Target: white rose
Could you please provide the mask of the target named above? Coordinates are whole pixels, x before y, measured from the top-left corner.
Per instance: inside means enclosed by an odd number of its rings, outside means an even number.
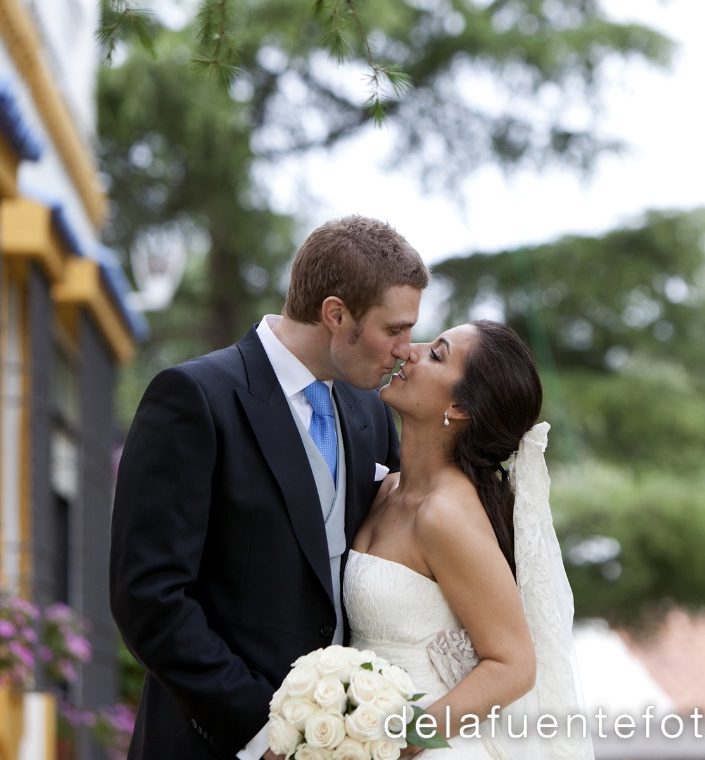
[[[386,716],[378,707],[373,704],[367,703],[362,703],[354,711],[346,716],[345,721],[345,726],[349,736],[360,741],[369,741],[375,739],[380,739],[384,737],[384,720]]]
[[[374,704],[384,712],[385,716],[394,713],[400,713],[403,706],[407,703],[406,700],[396,689],[389,685],[384,685],[375,696],[374,700]]]
[[[270,715],[268,726],[268,738],[270,747],[275,754],[280,755],[288,755],[295,750],[301,739],[301,735],[295,727],[281,716],[277,714]]]
[[[320,747],[328,749],[332,749],[342,742],[345,737],[345,723],[341,715],[334,714],[321,711],[310,717],[305,728],[305,737],[307,742],[314,747]]]
[[[375,666],[379,658],[377,656],[372,650],[359,650],[352,648],[350,648],[349,660],[352,667],[358,667],[365,663],[369,663]]]
[[[375,655],[375,670],[380,671],[390,667],[390,662],[386,659],[378,655]]]
[[[299,657],[292,664],[293,667],[296,667],[300,665],[306,665],[315,666],[317,665],[323,651],[324,649],[320,648]]]
[[[349,687],[347,693],[355,705],[368,702],[373,702],[378,692],[380,692],[384,684],[381,676],[376,672],[360,668],[352,670]]]
[[[287,690],[290,697],[312,698],[318,679],[318,673],[313,665],[302,664],[295,667],[289,672],[284,680],[283,685]]]
[[[295,755],[295,760],[332,760],[333,756],[332,751],[324,748],[310,746],[309,744],[303,743],[297,748]]]
[[[395,760],[399,759],[401,746],[398,742],[393,741],[388,738],[384,738],[371,741],[369,745],[372,760]],[[406,741],[402,744],[406,747]]]
[[[403,669],[394,665],[390,665],[384,669],[382,676],[385,680],[402,695],[407,699],[414,695],[415,689],[413,682],[407,672]]]
[[[281,707],[285,699],[289,696],[286,687],[282,686],[276,691],[275,691],[269,704],[270,713],[277,713],[281,712]]]
[[[296,697],[289,697],[283,701],[281,709],[281,715],[299,731],[304,732],[306,721],[319,710],[318,706],[313,702],[307,699]]]
[[[331,676],[324,676],[319,681],[314,693],[313,698],[318,705],[325,710],[334,710],[341,713],[345,711],[347,700],[345,689],[343,684],[338,678]]]
[[[331,645],[323,650],[317,664],[318,672],[323,676],[333,676],[344,682],[350,681],[351,663],[351,657],[348,648],[337,645]]]
[[[350,737],[346,737],[341,743],[333,752],[333,760],[370,760],[370,752],[365,744]]]

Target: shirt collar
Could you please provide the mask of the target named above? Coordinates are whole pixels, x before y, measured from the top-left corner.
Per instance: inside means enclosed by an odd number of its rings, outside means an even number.
[[[281,319],[280,315],[267,314],[263,316],[256,330],[259,338],[285,395],[289,398],[303,391],[306,387],[317,379],[305,365],[274,335],[271,328]],[[332,389],[333,380],[326,380],[325,383]]]

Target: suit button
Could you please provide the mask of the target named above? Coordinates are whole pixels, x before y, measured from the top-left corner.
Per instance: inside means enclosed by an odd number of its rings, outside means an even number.
[[[322,638],[327,638],[331,636],[333,632],[333,627],[330,625],[323,625],[320,630],[320,634]]]

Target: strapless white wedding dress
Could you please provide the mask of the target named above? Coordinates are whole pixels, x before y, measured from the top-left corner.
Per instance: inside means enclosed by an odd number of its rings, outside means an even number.
[[[418,690],[426,695],[418,702],[424,708],[449,691],[478,661],[461,623],[449,607],[437,583],[403,564],[351,550],[347,562],[343,586],[343,597],[351,629],[351,647],[371,650],[408,672]],[[430,760],[497,760],[505,756],[486,734],[489,730],[486,722],[479,725],[483,738],[451,737],[449,748],[429,750],[422,755]]]

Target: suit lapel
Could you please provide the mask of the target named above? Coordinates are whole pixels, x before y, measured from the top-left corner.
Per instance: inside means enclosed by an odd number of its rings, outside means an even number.
[[[235,391],[243,407],[262,452],[279,485],[297,541],[332,602],[333,598],[327,542],[317,489],[306,453],[288,403],[254,328],[237,344],[247,372],[247,387],[236,387]]]
[[[346,464],[346,498],[345,525],[346,543],[350,546],[367,509],[371,503],[374,481],[374,457],[370,445],[370,438],[367,430],[368,422],[363,407],[347,385],[336,381],[334,385],[334,395],[337,403],[342,435],[345,448]]]

